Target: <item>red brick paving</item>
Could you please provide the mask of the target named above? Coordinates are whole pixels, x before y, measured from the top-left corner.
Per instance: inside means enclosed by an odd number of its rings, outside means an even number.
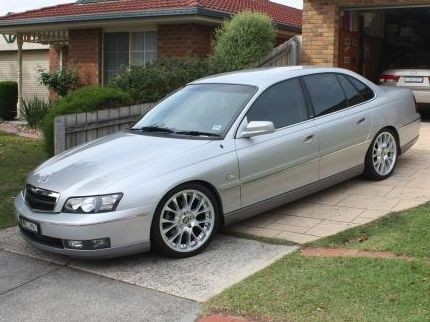
[[[367,251],[355,249],[335,248],[305,248],[300,250],[301,256],[310,257],[356,257],[375,258],[388,259],[393,258],[397,258],[405,260],[410,260],[413,258],[406,256],[399,256],[395,254],[390,252],[376,251]]]
[[[197,322],[252,322],[242,317],[225,316],[221,315],[214,315],[210,316],[204,317],[198,320]]]

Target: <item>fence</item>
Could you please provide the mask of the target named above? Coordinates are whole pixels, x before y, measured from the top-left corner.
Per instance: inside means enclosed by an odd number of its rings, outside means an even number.
[[[279,46],[273,49],[271,53],[257,65],[260,67],[270,67],[287,66],[298,65],[300,62],[301,38],[301,36],[295,36],[290,39],[286,42]]]
[[[121,130],[128,128],[142,115],[146,114],[156,104],[143,104],[113,109],[103,110],[95,112],[67,115],[56,117],[54,124],[54,136],[55,154],[59,153],[76,146]]]

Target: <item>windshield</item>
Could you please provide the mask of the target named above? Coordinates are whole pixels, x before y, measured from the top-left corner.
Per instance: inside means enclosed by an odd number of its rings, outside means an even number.
[[[401,58],[390,67],[394,68],[404,68],[408,69],[410,68],[421,69],[425,69],[430,68],[430,53],[419,53],[421,54],[416,54],[408,55],[404,56]]]
[[[182,135],[222,137],[227,131],[237,115],[246,104],[256,91],[256,87],[244,85],[220,84],[196,84],[194,85],[189,85],[163,100],[132,127],[133,130],[141,130],[146,132],[173,133]]]

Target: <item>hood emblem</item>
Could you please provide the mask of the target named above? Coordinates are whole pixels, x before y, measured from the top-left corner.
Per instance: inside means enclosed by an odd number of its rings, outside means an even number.
[[[46,176],[40,176],[39,180],[38,178],[37,180],[38,184],[46,183],[49,179],[49,175],[44,175]]]

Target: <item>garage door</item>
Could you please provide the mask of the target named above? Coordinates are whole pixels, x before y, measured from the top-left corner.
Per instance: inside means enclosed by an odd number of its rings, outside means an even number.
[[[38,77],[40,76],[37,71],[39,68],[48,69],[49,67],[49,52],[46,50],[37,50],[33,51],[25,51],[23,54],[23,99],[34,97],[32,96],[37,96],[46,100],[48,99],[48,91],[44,86],[40,85]],[[7,80],[17,81],[17,56],[16,52],[10,52],[6,51],[4,52],[0,52],[0,81]]]

